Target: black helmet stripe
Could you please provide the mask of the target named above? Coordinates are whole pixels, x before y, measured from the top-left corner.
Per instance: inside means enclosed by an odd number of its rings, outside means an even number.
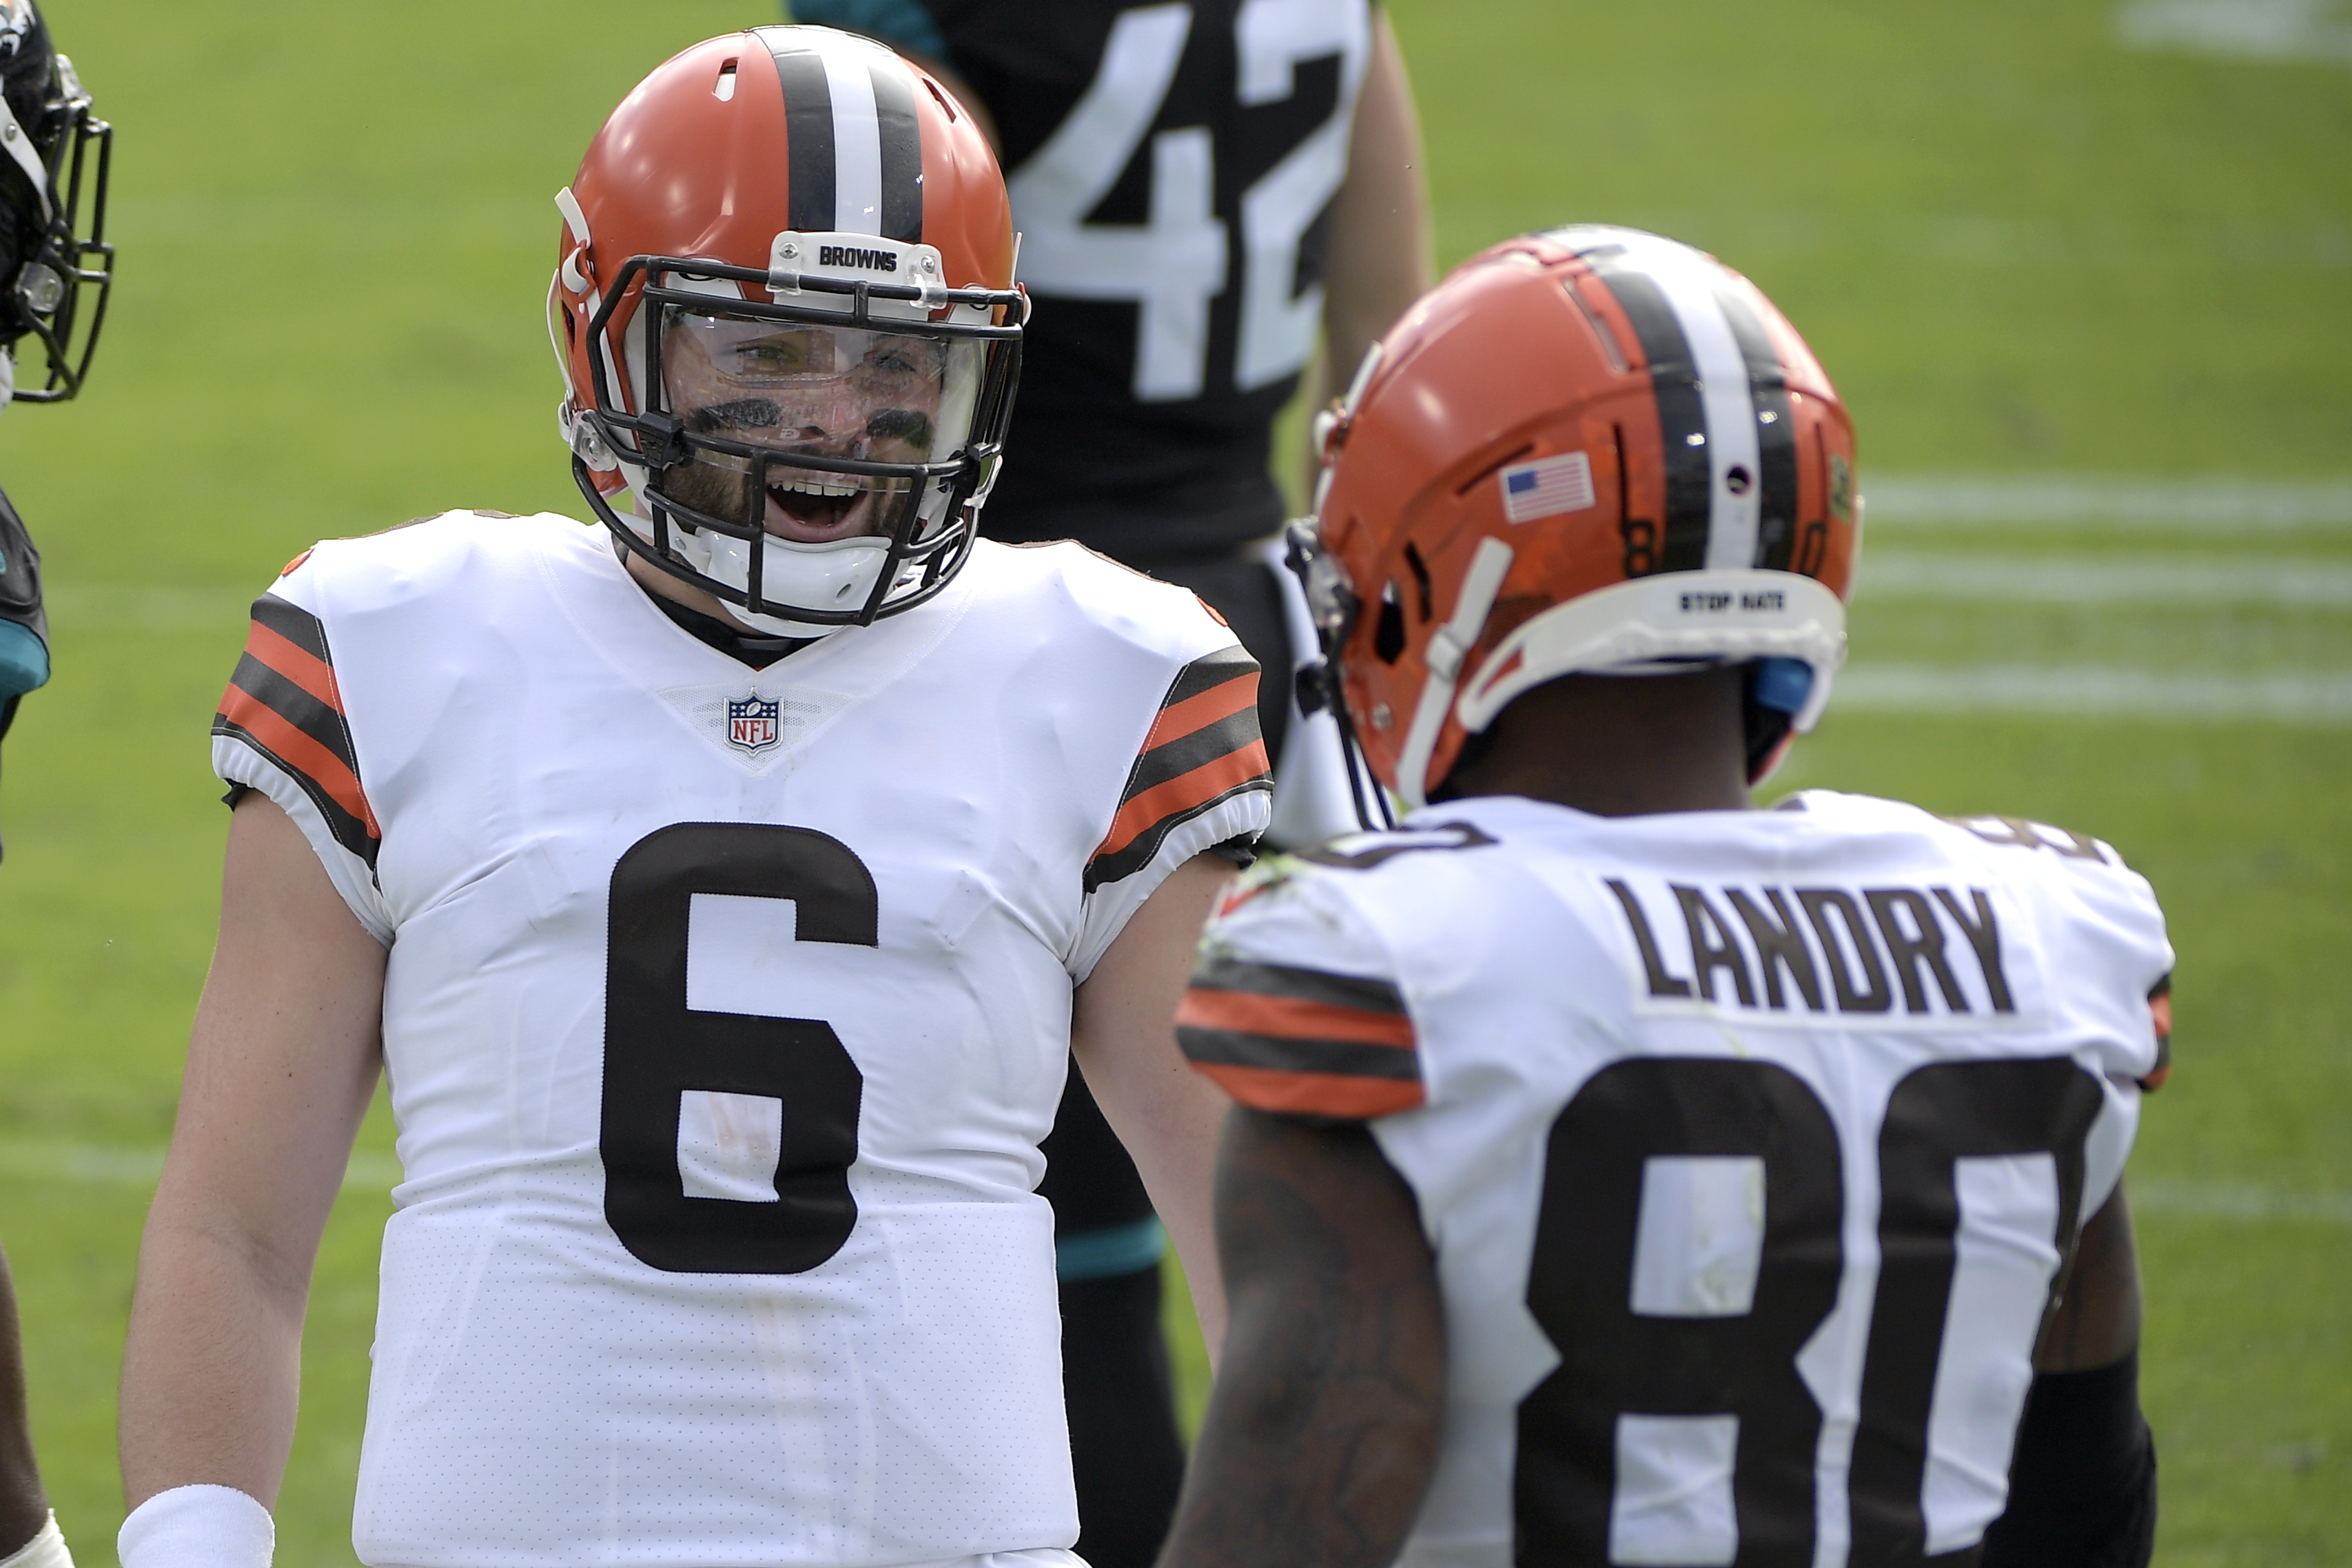
[[[791,225],[796,232],[871,234],[906,243],[919,243],[922,225],[921,150],[913,75],[887,51],[844,40],[813,47],[805,31],[759,28],[773,55],[787,112]]]
[[[1707,423],[1691,350],[1676,315],[1660,287],[1620,248],[1599,248],[1583,255],[1619,301],[1633,326],[1651,373],[1662,435],[1666,473],[1666,501],[1657,559],[1659,571],[1696,570],[1706,568],[1710,525],[1712,482],[1706,449]]]
[[[795,232],[822,233],[835,229],[835,163],[834,111],[824,58],[816,52],[797,45],[784,47],[778,36],[761,31],[772,50],[782,86],[787,119],[790,225]]]
[[[1783,369],[1760,316],[1721,266],[1688,246],[1634,230],[1595,226],[1561,230],[1549,236],[1573,246],[1625,308],[1651,370],[1665,448],[1668,501],[1659,552],[1659,570],[1785,568],[1791,553],[1797,496],[1797,464]]]
[[[1763,322],[1748,300],[1726,277],[1715,288],[1716,298],[1746,361],[1750,397],[1756,418],[1759,507],[1755,566],[1787,570],[1792,555],[1798,504],[1798,457],[1784,369]]]
[[[869,67],[879,144],[880,234],[887,239],[911,244],[922,241],[922,155],[916,99],[917,86],[910,70],[897,59],[882,58]]]

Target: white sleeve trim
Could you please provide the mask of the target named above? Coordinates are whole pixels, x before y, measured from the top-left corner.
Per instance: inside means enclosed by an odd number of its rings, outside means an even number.
[[[118,1555],[122,1568],[269,1568],[274,1552],[275,1536],[273,1517],[257,1500],[238,1490],[220,1485],[198,1484],[170,1489],[145,1500],[124,1521],[118,1535]]]
[[[57,1523],[55,1512],[51,1511],[47,1514],[43,1527],[29,1542],[0,1562],[0,1568],[74,1568],[72,1557]]]
[[[1199,854],[1234,839],[1254,840],[1265,831],[1271,811],[1271,796],[1265,789],[1250,789],[1171,829],[1150,861],[1139,870],[1114,883],[1105,883],[1086,896],[1077,940],[1064,962],[1075,983],[1083,983],[1127,923],[1176,868]]]
[[[291,777],[255,747],[233,736],[215,736],[213,744],[214,770],[224,782],[258,789],[288,814],[303,832],[336,889],[359,922],[379,943],[388,947],[393,944],[395,925],[368,864],[339,843],[309,793]]]

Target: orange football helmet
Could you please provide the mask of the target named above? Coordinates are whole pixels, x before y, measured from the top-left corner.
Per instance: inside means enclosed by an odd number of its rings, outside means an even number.
[[[1337,712],[1378,779],[1418,809],[1454,767],[1466,741],[1521,692],[1572,671],[1644,674],[1726,663],[1748,664],[1750,777],[1769,771],[1791,733],[1811,727],[1845,653],[1843,608],[1861,533],[1852,423],[1827,376],[1795,330],[1749,281],[1695,248],[1633,229],[1583,225],[1511,240],[1471,258],[1415,305],[1366,359],[1346,397],[1318,419],[1316,517],[1293,528],[1293,563],[1306,580],[1326,659],[1307,682]]]
[[[568,386],[559,420],[583,496],[625,549],[730,603],[747,625],[809,637],[911,608],[941,590],[968,557],[1011,415],[1025,300],[1013,283],[1015,241],[1002,175],[983,134],[944,87],[884,47],[827,27],[772,26],[711,38],[659,66],[612,112],[558,203],[564,224],[548,303],[551,339]]]

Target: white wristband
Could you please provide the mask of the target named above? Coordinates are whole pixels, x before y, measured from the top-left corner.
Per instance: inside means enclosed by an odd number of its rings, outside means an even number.
[[[28,1542],[14,1553],[0,1561],[0,1568],[74,1568],[70,1553],[57,1524],[55,1513],[50,1511],[40,1531]]]
[[[274,1520],[259,1502],[243,1491],[225,1486],[204,1484],[174,1488],[150,1497],[127,1517],[118,1535],[118,1555],[122,1568],[269,1568],[274,1550]]]

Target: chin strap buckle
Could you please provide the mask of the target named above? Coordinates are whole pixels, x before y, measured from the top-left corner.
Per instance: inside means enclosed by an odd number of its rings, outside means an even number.
[[[1318,659],[1297,668],[1295,674],[1295,699],[1301,715],[1311,716],[1328,709],[1337,713],[1339,707],[1332,667],[1326,660]]]
[[[638,415],[635,423],[639,449],[645,466],[650,474],[658,475],[689,461],[692,455],[685,437],[683,423],[675,414],[663,411],[650,411]]]

